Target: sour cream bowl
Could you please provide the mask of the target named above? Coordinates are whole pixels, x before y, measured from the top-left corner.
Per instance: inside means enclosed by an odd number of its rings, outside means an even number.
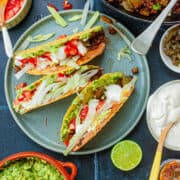
[[[177,120],[180,116],[180,80],[176,80],[167,83],[158,88],[149,98],[147,105],[146,117],[149,130],[153,137],[158,141],[160,135],[163,128],[165,128],[169,122]],[[167,136],[165,143],[165,147],[171,150],[180,151],[180,121],[179,121],[172,127]]]

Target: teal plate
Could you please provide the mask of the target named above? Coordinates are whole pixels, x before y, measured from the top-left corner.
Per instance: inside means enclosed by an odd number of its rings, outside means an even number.
[[[110,72],[121,71],[127,74],[132,75],[131,69],[135,66],[139,67],[138,79],[136,85],[135,91],[128,101],[111,121],[94,139],[78,152],[70,153],[76,155],[80,155],[89,154],[101,151],[110,147],[122,139],[133,129],[140,119],[144,111],[149,93],[150,81],[149,71],[146,58],[142,56],[132,53],[132,62],[127,59],[117,60],[117,55],[120,49],[121,48],[126,46],[127,44],[119,34],[111,35],[108,32],[108,25],[100,20],[95,25],[102,25],[105,30],[107,38],[107,47],[105,53],[91,62],[91,64],[95,64],[104,68],[104,73]],[[12,103],[15,96],[15,87],[20,81],[30,83],[39,77],[29,75],[25,75],[18,81],[15,79],[14,74],[12,60],[9,60],[6,67],[5,76],[5,93],[9,108],[12,115],[16,122],[26,135],[41,146],[53,151],[62,153],[65,148],[64,144],[59,140],[59,129],[60,129],[63,117],[67,109],[70,105],[75,96],[75,95],[72,96],[42,108],[33,111],[24,115],[20,115],[15,112],[12,107]],[[72,34],[74,29],[78,27],[81,31],[83,28],[79,21],[73,22],[66,27],[62,28],[56,24],[51,16],[47,16],[30,27],[20,38],[15,45],[15,50],[23,48],[25,39],[30,35],[45,34],[55,32],[56,34],[51,40],[62,34]],[[133,35],[120,23],[116,23],[116,27],[122,31],[130,42],[134,39]],[[66,20],[76,14],[83,12],[80,10],[63,11],[61,14]],[[89,18],[92,16],[93,12],[89,12]],[[32,43],[29,47],[37,45]]]

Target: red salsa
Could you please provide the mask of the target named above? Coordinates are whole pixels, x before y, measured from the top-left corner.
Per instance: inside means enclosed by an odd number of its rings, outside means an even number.
[[[8,1],[5,11],[5,21],[6,21],[10,19],[17,14],[23,5],[24,1],[25,0],[8,0]]]

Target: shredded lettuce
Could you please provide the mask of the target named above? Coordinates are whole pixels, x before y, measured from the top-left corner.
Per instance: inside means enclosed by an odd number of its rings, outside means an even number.
[[[75,15],[68,19],[68,21],[72,22],[80,20],[82,18],[82,14],[77,14],[79,15]]]
[[[26,72],[32,68],[32,65],[28,64],[27,65],[15,74],[16,79],[20,79]]]
[[[79,28],[77,26],[74,30],[73,28],[73,33],[76,34],[79,30]]]
[[[117,59],[120,60],[124,58],[126,58],[131,61],[132,60],[131,55],[132,53],[130,49],[126,46],[126,47],[120,49],[119,53],[118,51],[118,55]]]
[[[29,41],[32,42],[40,42],[45,41],[49,39],[55,35],[55,33],[51,33],[47,34],[43,34],[45,35],[41,34],[34,36],[30,36]]]
[[[99,11],[96,11],[93,15],[92,17],[86,25],[84,29],[85,30],[89,29],[95,24],[98,19],[100,14]]]
[[[67,26],[67,23],[61,15],[60,17],[60,14],[53,8],[49,6],[47,6],[47,7],[49,11],[52,15],[54,18],[56,23],[61,26],[63,27]]]

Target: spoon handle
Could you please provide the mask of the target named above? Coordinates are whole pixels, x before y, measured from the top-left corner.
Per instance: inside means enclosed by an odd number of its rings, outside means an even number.
[[[158,145],[154,159],[150,175],[149,180],[158,180],[159,173],[160,169],[161,157],[162,159],[163,146],[167,135],[170,129],[173,127],[174,123],[170,123],[167,127],[163,129],[160,136]]]
[[[2,26],[2,32],[4,44],[5,50],[8,57],[11,58],[13,57],[13,50],[11,40],[6,27],[4,26]]]
[[[177,1],[178,0],[171,0],[168,5],[154,21],[146,30],[142,33],[132,42],[131,47],[133,51],[139,54],[141,54],[145,55],[148,51],[151,46],[153,40],[159,29],[161,25],[165,19],[169,12],[173,7]]]

